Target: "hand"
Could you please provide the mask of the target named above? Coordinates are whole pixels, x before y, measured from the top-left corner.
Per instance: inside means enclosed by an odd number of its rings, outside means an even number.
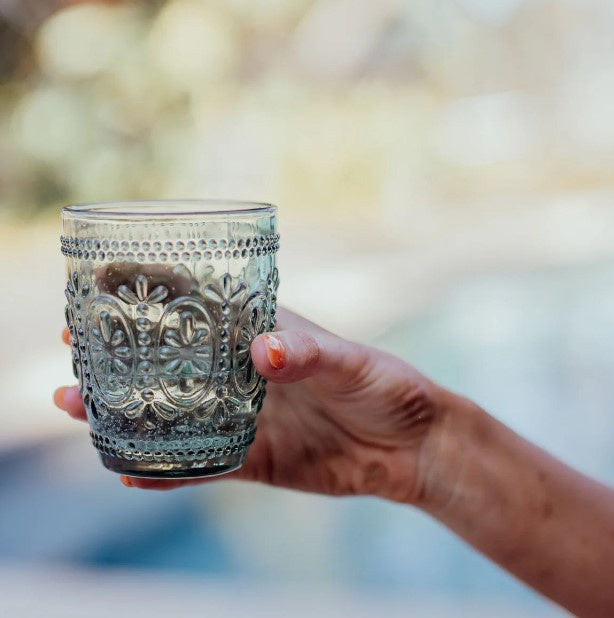
[[[280,310],[278,316],[280,331],[257,337],[252,344],[251,353],[257,371],[268,380],[266,400],[259,415],[256,438],[241,469],[222,477],[258,481],[278,486],[332,495],[371,494],[402,502],[416,503],[425,497],[425,479],[419,463],[427,442],[435,443],[436,428],[443,424],[445,392],[398,358],[367,346],[349,342],[288,311]],[[77,387],[65,387],[55,392],[55,403],[74,417],[85,420],[85,411]],[[164,489],[218,479],[158,480],[122,477],[125,484],[145,488]]]
[[[199,480],[160,480],[121,477],[126,485],[159,489],[231,478],[253,480],[290,488],[333,495],[368,494],[419,506],[504,568],[579,616],[611,617],[614,600],[612,557],[614,544],[614,491],[572,470],[512,432],[474,404],[437,386],[399,359],[372,348],[344,340],[285,310],[279,312],[280,331],[255,338],[251,351],[256,369],[269,380],[265,404],[258,418],[257,435],[242,469],[221,477]],[[78,389],[71,387],[56,390],[55,402],[75,418],[86,419]]]

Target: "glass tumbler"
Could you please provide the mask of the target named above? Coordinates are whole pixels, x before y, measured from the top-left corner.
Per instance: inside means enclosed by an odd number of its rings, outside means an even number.
[[[223,473],[239,468],[255,435],[255,422],[265,394],[264,380],[255,370],[250,357],[250,343],[258,335],[274,328],[278,273],[274,259],[280,243],[276,228],[276,207],[268,204],[204,200],[106,203],[71,206],[63,209],[61,247],[67,263],[66,317],[71,339],[73,368],[85,404],[93,442],[106,468],[126,475],[161,478],[197,477]]]

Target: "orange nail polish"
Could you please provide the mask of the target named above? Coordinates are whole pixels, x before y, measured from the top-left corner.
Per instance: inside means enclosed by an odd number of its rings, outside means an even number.
[[[121,481],[124,486],[128,487],[132,487],[134,486],[131,479],[127,476],[121,475],[120,478]]]
[[[285,347],[280,340],[272,335],[267,334],[265,337],[267,355],[269,362],[274,369],[281,369],[285,367],[286,363]]]
[[[58,407],[63,409],[64,407],[64,396],[66,392],[67,388],[68,387],[60,387],[55,391],[53,396],[54,404]]]
[[[70,345],[71,341],[70,340],[70,333],[68,329],[69,328],[64,328],[62,332],[62,339],[65,344]]]

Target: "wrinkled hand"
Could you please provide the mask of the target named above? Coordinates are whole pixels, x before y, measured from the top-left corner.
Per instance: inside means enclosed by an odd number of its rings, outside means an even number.
[[[349,342],[286,310],[278,312],[278,332],[258,336],[251,345],[251,354],[257,371],[268,380],[266,400],[258,418],[258,430],[243,467],[235,472],[213,479],[160,480],[122,477],[124,484],[144,488],[161,489],[231,478],[256,481],[289,488],[332,495],[370,494],[402,502],[418,503],[425,490],[426,475],[425,450],[433,451],[437,429],[443,424],[445,392],[398,358],[367,346]],[[55,403],[75,418],[86,420],[85,410],[77,387],[63,387],[55,392]]]

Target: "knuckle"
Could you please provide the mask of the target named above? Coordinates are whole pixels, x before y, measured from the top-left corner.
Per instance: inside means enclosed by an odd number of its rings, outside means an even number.
[[[401,398],[393,413],[399,429],[407,436],[415,438],[423,436],[428,430],[431,425],[435,415],[435,408],[428,390],[424,386],[417,384],[412,384],[405,392]]]
[[[320,359],[320,346],[313,336],[304,332],[296,332],[297,335],[301,343],[303,350],[303,366],[307,369],[315,368],[318,364]]]

